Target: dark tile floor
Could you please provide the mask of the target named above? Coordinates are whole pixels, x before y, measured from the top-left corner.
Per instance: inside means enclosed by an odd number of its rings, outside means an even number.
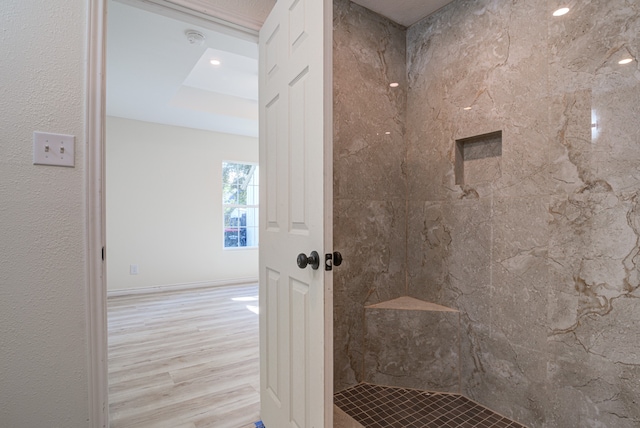
[[[434,393],[416,390],[367,384],[360,384],[334,395],[334,403],[340,408],[366,428],[522,428],[527,427],[501,416],[461,395],[444,393]]]

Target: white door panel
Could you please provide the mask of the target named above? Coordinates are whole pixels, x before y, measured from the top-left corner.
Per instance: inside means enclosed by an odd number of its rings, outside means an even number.
[[[332,2],[324,0],[279,0],[260,32],[260,140],[261,190],[260,287],[261,393],[262,418],[267,428],[324,428],[332,426],[332,273],[324,271],[324,253],[332,252],[332,83],[331,79],[332,31]],[[309,254],[313,249],[320,254],[321,264],[319,270],[297,268],[296,260],[299,253]]]

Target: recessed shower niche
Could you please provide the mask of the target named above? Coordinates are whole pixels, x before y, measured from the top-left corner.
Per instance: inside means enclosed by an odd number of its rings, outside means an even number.
[[[459,185],[474,184],[493,181],[501,177],[502,140],[502,130],[462,139],[456,140],[455,167],[455,184]]]

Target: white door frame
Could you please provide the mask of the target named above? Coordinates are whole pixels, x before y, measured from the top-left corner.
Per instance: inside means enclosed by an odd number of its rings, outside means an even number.
[[[106,72],[106,56],[107,0],[86,0],[87,14],[85,136],[86,236],[86,320],[87,332],[89,412],[90,426],[94,428],[108,428],[108,416],[107,305],[106,272],[103,255],[106,238],[105,217],[104,166],[106,106],[105,76]],[[233,24],[205,13],[182,6],[167,0],[139,0],[148,8],[175,16],[187,16],[196,20],[197,24],[237,36],[246,40],[252,39],[257,42],[257,31]],[[119,0],[131,3],[133,0]]]
[[[105,241],[104,166],[105,88],[106,0],[87,0],[86,93],[85,140],[86,230],[86,285],[86,317],[88,349],[89,412],[90,424],[93,428],[108,428],[108,406],[106,288],[103,250]]]

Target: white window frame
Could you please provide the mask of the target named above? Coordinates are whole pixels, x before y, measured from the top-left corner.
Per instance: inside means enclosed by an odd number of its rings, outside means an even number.
[[[222,230],[223,234],[222,245],[224,250],[228,250],[235,251],[239,250],[256,249],[259,245],[259,229],[258,225],[259,217],[259,175],[258,164],[253,162],[223,160],[221,166],[221,171],[224,171],[224,164],[252,165],[251,176],[253,180],[257,180],[256,185],[250,182],[246,183],[247,188],[251,187],[254,191],[254,196],[253,200],[258,200],[257,204],[229,204],[224,202],[224,188],[225,184],[223,176],[222,187],[223,196],[222,205]],[[226,211],[230,209],[246,210],[247,216],[250,212],[254,214],[254,226],[248,226],[250,218],[246,218],[244,226],[238,226],[246,230],[246,239],[249,239],[250,234],[254,238],[250,240],[256,244],[240,246],[227,246],[227,229],[229,225],[226,224]],[[238,233],[238,240],[240,237],[240,233]]]

